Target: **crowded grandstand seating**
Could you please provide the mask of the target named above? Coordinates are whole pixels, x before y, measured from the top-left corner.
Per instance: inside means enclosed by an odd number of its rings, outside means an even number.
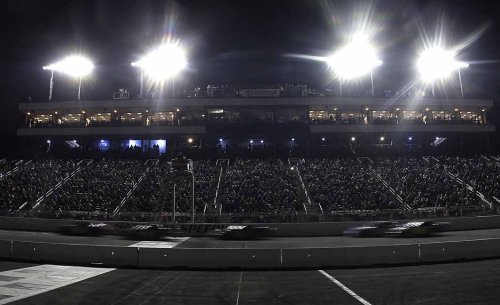
[[[312,160],[307,160],[299,166],[303,180],[310,196],[311,201],[322,205],[324,211],[330,212],[342,210],[365,210],[388,209],[394,209],[400,207],[394,197],[369,170],[355,159],[314,159]]]
[[[226,173],[220,201],[223,207],[223,212],[231,213],[270,214],[274,215],[288,213],[296,213],[303,210],[303,204],[306,200],[303,191],[300,186],[298,178],[288,165],[279,160],[267,161],[255,159],[237,160],[231,163]]]
[[[219,173],[215,165],[215,162],[207,160],[194,161],[193,167],[193,171],[195,178],[195,209],[196,213],[202,213],[204,208],[205,204],[213,204],[217,183],[218,175]],[[192,180],[191,176],[177,176],[174,181],[175,174],[170,176],[165,187],[165,202],[164,211],[171,212],[173,205],[173,185],[175,180],[176,192],[176,211],[182,213],[191,213],[192,207]]]
[[[127,201],[122,211],[137,212],[143,212],[162,211],[171,212],[173,204],[173,183],[176,182],[176,202],[177,208],[176,212],[183,213],[191,213],[191,176],[183,176],[176,179],[170,172],[170,165],[166,162],[162,162],[151,168],[143,180],[134,191],[131,196]],[[205,204],[213,203],[218,177],[218,172],[214,162],[207,160],[201,160],[194,162],[193,171],[195,178],[195,208],[198,214],[203,210]]]
[[[16,164],[20,161],[16,160],[9,160],[3,159],[1,160],[0,161],[0,177],[5,175],[16,167]]]
[[[167,163],[161,163],[150,168],[143,180],[133,192],[121,210],[121,211],[134,212],[157,212],[161,211],[163,202],[161,202],[160,193],[163,187],[162,182],[170,168]]]
[[[45,208],[49,210],[75,211],[104,212],[112,212],[117,206],[145,170],[145,166],[143,161],[133,160],[100,160],[87,165],[83,170],[65,183],[45,202]]]
[[[16,211],[26,203],[25,208],[31,208],[36,201],[38,199],[58,183],[71,174],[74,170],[76,165],[73,161],[51,160],[38,160],[24,163],[18,166],[18,170],[9,175],[0,178],[0,204],[2,209],[7,210]]]
[[[477,191],[481,193],[489,200],[500,199],[500,164],[494,160],[481,157],[440,157],[439,159],[446,169],[451,173],[467,183]]]
[[[467,189],[468,185],[484,195],[486,199],[495,204],[500,196],[500,166],[495,158],[477,157],[403,158],[379,158],[372,162],[361,163],[357,158],[327,159],[306,159],[298,163],[298,171],[286,162],[278,159],[236,159],[229,161],[228,167],[221,170],[214,160],[201,159],[194,162],[193,171],[195,178],[195,207],[197,216],[203,214],[204,207],[216,203],[222,205],[222,213],[233,215],[295,215],[304,213],[304,205],[309,201],[321,204],[325,213],[349,211],[436,208],[483,207],[484,203],[478,194]],[[0,209],[11,213],[22,207],[28,212],[38,201],[45,212],[60,213],[68,211],[95,212],[109,215],[116,210],[125,214],[130,212],[151,213],[172,212],[173,198],[173,184],[176,180],[176,211],[189,216],[191,212],[191,176],[175,177],[171,172],[170,163],[164,160],[152,164],[138,159],[103,159],[93,162],[83,162],[55,160],[39,160],[28,162],[4,160],[0,163],[0,173],[10,173],[0,177]],[[216,201],[219,174],[221,179]]]
[[[398,195],[402,197],[404,203],[409,205],[412,208],[443,207],[466,205],[476,205],[478,200],[472,193],[468,192],[451,177],[447,175],[442,166],[435,166],[421,158],[397,158],[395,159],[378,159],[372,166],[376,173],[392,187]]]

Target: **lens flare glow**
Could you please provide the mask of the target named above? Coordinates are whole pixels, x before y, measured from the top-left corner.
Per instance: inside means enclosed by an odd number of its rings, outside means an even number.
[[[423,51],[420,55],[417,62],[417,67],[422,81],[429,83],[449,77],[452,72],[462,68],[467,68],[469,64],[455,60],[456,53],[452,51],[449,51],[439,47],[435,47]]]
[[[337,76],[343,79],[352,79],[360,77],[371,72],[376,67],[382,64],[382,62],[377,55],[376,49],[364,35],[357,34],[353,36],[350,42],[345,46],[326,59],[330,68],[332,68]]]
[[[174,77],[187,66],[187,61],[185,51],[179,46],[177,44],[169,43],[170,44],[165,44],[154,50],[142,58],[140,61],[132,63],[132,66],[142,68],[147,76],[157,81],[168,79]]]
[[[71,55],[60,61],[56,63],[43,67],[44,70],[50,70],[64,73],[71,76],[76,77],[84,77],[88,75],[92,72],[94,68],[94,64],[88,59],[82,56],[76,55]]]

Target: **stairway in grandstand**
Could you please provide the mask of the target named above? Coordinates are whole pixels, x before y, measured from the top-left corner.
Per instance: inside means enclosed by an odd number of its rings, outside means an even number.
[[[203,213],[203,218],[205,222],[216,222],[222,220],[222,204],[218,202],[221,188],[221,185],[224,180],[226,171],[229,166],[229,159],[218,159],[216,162],[217,169],[219,170],[216,189],[215,190],[215,194],[214,198],[213,203],[205,203]]]
[[[391,185],[385,180],[374,170],[372,166],[374,162],[371,158],[367,157],[357,157],[357,161],[360,163],[365,165],[373,176],[383,185],[383,187],[387,189],[396,199],[399,202],[401,209],[408,211],[412,209],[411,208],[408,204],[404,202],[403,198],[398,194],[397,193]]]
[[[303,181],[302,176],[300,172],[299,165],[305,161],[303,159],[295,158],[289,158],[288,163],[291,167],[291,169],[297,173],[297,177],[301,188],[305,198],[303,201],[303,206],[304,212],[306,216],[316,216],[323,215],[323,208],[319,202],[312,202],[308,193],[307,188]]]
[[[57,190],[68,181],[80,172],[87,166],[91,164],[94,161],[90,159],[83,159],[85,160],[80,160],[76,165],[76,169],[68,176],[63,179],[54,186],[45,192],[45,194],[38,198],[31,209],[31,212],[36,212],[43,208],[43,203]],[[26,204],[26,202],[24,205],[19,208],[19,210],[22,210]]]
[[[48,195],[56,187],[68,177],[75,169],[75,165],[72,161],[52,160],[40,160],[24,162],[25,161],[10,161],[4,160],[0,162],[0,182],[4,188],[11,186],[10,190],[2,203],[4,208],[8,206],[9,211],[17,213],[29,211]]]
[[[462,177],[457,173],[452,173],[445,164],[444,164],[438,159],[434,157],[426,157],[430,162],[436,164],[436,166],[443,165],[443,171],[449,176],[456,181],[461,185],[468,191],[472,193],[479,198],[484,207],[491,209],[495,205],[500,204],[500,200],[494,196],[491,201],[482,193],[480,191],[473,187],[471,181],[467,181],[466,178]],[[494,159],[491,159],[485,156],[481,156],[481,159],[483,159],[487,162],[492,164],[492,166],[498,166],[498,162]]]
[[[144,164],[146,167],[144,171],[139,178],[132,187],[123,198],[120,202],[118,206],[114,209],[112,215],[113,219],[116,215],[118,215],[122,209],[127,203],[127,202],[133,193],[141,184],[144,180],[146,176],[150,173],[152,168],[158,165],[159,161],[159,159],[147,159]]]
[[[4,158],[5,159],[0,160],[1,171],[0,172],[0,179],[2,179],[9,176],[14,173],[18,171],[21,164],[23,164],[23,160],[8,161],[8,160]]]

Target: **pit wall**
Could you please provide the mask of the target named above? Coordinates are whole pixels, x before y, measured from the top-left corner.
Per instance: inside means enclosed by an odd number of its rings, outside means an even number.
[[[340,236],[345,229],[363,224],[364,222],[313,222],[309,223],[267,223],[259,225],[277,228],[277,237],[296,237],[319,236]],[[72,220],[67,220],[32,218],[4,217],[0,217],[0,229],[9,230],[34,231],[45,232],[56,232],[60,226],[75,224],[82,221]],[[454,218],[432,219],[436,221],[442,221],[450,223],[449,230],[454,231],[490,229],[500,228],[500,215],[496,216]],[[102,222],[112,225],[118,222]],[[260,224],[251,224],[255,226]]]
[[[16,260],[40,263],[53,263],[83,265],[92,265],[113,267],[158,268],[215,269],[279,269],[341,267],[365,267],[377,265],[397,265],[447,262],[468,259],[483,259],[500,257],[500,239],[495,238],[469,241],[443,242],[418,244],[364,247],[324,248],[251,249],[198,249],[176,248],[161,249],[155,248],[124,247],[25,242],[10,240],[0,240],[0,259]]]

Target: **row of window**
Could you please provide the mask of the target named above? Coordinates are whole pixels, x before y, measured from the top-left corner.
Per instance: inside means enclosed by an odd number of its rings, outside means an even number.
[[[221,122],[265,122],[274,123],[297,122],[322,124],[333,123],[361,124],[378,123],[398,124],[404,122],[425,124],[433,122],[455,122],[485,124],[484,111],[449,111],[443,110],[423,111],[388,111],[368,110],[363,112],[355,111],[321,110],[312,110],[307,113],[294,111],[282,111],[248,110],[242,111],[217,109],[208,111],[208,115],[203,112],[154,112],[142,113],[138,112],[118,113],[93,113],[87,114],[83,113],[53,114],[26,114],[26,123],[29,127],[50,126],[58,125],[65,126],[91,126],[111,125],[150,126],[190,124],[201,123],[209,121],[214,123]]]

